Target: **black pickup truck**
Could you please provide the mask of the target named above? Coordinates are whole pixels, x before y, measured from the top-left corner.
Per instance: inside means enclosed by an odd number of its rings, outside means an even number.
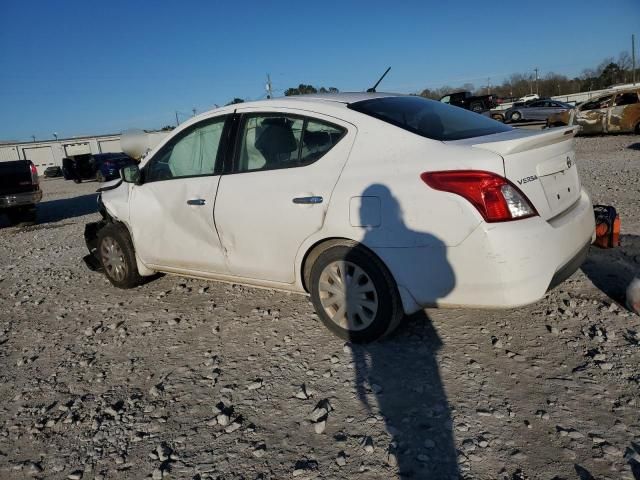
[[[29,160],[20,160],[16,161],[8,161],[0,162],[0,214],[7,214],[10,224],[25,223],[35,223],[36,219],[36,204],[42,199],[42,190],[40,189],[37,171],[35,165]]]
[[[469,91],[462,91],[460,92],[450,93],[440,98],[440,102],[441,102],[456,106],[479,113],[485,112],[497,106],[497,100],[493,95],[473,96]]]

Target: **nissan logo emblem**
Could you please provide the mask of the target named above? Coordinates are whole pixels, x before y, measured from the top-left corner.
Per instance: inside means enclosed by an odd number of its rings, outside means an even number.
[[[571,168],[572,164],[572,162],[570,158],[571,157],[567,157],[566,162],[567,168]]]

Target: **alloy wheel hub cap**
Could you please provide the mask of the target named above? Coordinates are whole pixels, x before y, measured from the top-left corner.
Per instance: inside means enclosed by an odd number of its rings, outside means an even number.
[[[319,291],[320,301],[325,312],[331,320],[343,329],[354,331],[362,330],[370,326],[376,316],[378,309],[378,295],[372,280],[364,270],[352,262],[346,261],[335,261],[326,266],[320,274]]]
[[[100,252],[103,265],[108,275],[117,281],[121,281],[125,278],[127,271],[126,263],[124,259],[124,254],[118,243],[112,237],[106,237],[101,244],[101,250]]]

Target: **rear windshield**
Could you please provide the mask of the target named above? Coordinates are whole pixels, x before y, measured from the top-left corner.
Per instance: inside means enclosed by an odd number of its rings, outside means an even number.
[[[493,134],[512,130],[512,128],[482,115],[461,108],[430,100],[417,96],[403,96],[401,97],[385,97],[362,101],[350,104],[349,108],[371,116],[414,133],[431,139],[443,141],[457,140]]]

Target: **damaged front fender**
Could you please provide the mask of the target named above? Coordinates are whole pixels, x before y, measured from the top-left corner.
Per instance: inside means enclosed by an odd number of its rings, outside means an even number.
[[[104,219],[97,222],[92,222],[85,225],[84,236],[89,253],[83,259],[88,268],[93,271],[102,271],[102,265],[97,251],[98,233],[108,223]]]

